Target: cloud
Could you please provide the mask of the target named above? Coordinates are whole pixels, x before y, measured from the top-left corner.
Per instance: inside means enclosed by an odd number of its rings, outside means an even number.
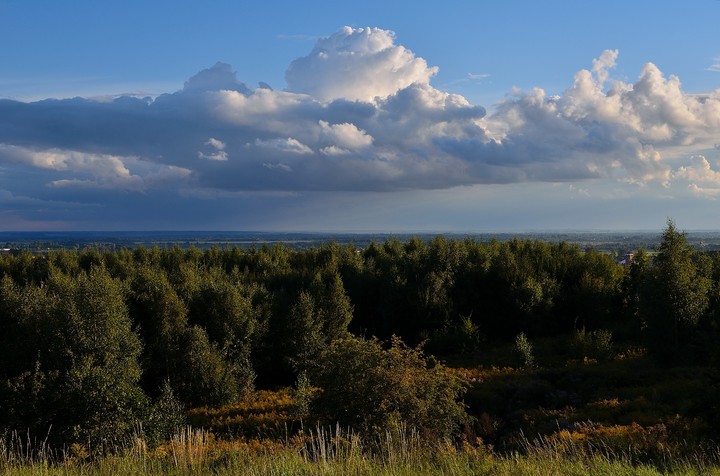
[[[720,185],[714,179],[717,168],[696,157],[712,151],[720,135],[720,90],[701,94],[685,94],[678,77],[664,75],[653,63],[646,63],[634,83],[616,79],[611,75],[620,57],[617,50],[603,51],[587,68],[577,72],[562,95],[548,96],[540,86],[527,91],[513,90],[489,117],[482,106],[471,104],[465,97],[440,90],[430,83],[437,70],[397,42],[392,32],[375,28],[345,29],[319,40],[309,55],[292,62],[287,71],[288,89],[281,92],[262,85],[254,90],[239,81],[230,65],[219,63],[192,76],[179,91],[152,98],[120,97],[98,101],[80,98],[31,102],[0,100],[0,187],[14,194],[58,201],[71,201],[81,195],[86,202],[117,205],[117,194],[122,194],[124,208],[133,203],[127,196],[157,198],[158,207],[180,195],[198,200],[242,194],[287,194],[315,192],[395,192],[451,188],[481,184],[600,181],[658,187],[674,194],[679,190],[709,194]],[[589,188],[577,185],[570,190],[581,194]]]
[[[270,170],[278,170],[286,172],[292,172],[292,168],[288,165],[284,163],[263,163],[262,166]]]
[[[472,80],[481,80],[489,78],[491,75],[487,73],[474,74],[472,73],[467,73],[467,79]]]
[[[220,140],[210,137],[206,143],[204,144],[212,149],[211,153],[198,152],[198,158],[209,160],[220,161],[228,161],[228,155],[225,150],[226,144]]]
[[[654,64],[646,63],[636,83],[627,83],[610,79],[610,71],[615,65],[619,53],[608,50],[593,62],[592,70],[581,70],[575,76],[574,83],[559,97],[547,97],[540,87],[528,92],[518,91],[499,105],[495,114],[483,122],[489,141],[475,140],[470,147],[457,140],[444,139],[442,144],[451,151],[456,150],[468,159],[495,166],[514,164],[519,168],[517,176],[529,180],[561,180],[591,178],[614,178],[634,183],[656,181],[666,184],[671,177],[672,165],[666,156],[708,147],[720,131],[720,90],[704,95],[690,95],[682,91],[679,78],[672,76],[666,78]]]
[[[720,57],[718,57],[714,59],[714,63],[706,69],[708,69],[708,71],[719,72],[720,72]]]
[[[672,173],[673,180],[686,183],[688,188],[694,193],[709,198],[713,198],[720,195],[720,170],[713,168],[709,160],[703,155],[692,156],[690,164],[682,166]]]
[[[332,125],[325,121],[320,120],[319,123],[323,138],[331,142],[335,146],[347,149],[361,149],[372,145],[373,141],[372,136],[368,135],[365,131],[350,123],[332,124]]]
[[[295,139],[290,137],[286,138],[278,138],[267,140],[255,139],[254,146],[283,153],[298,154],[312,154],[313,150],[309,147]]]
[[[235,73],[230,65],[222,62],[218,62],[210,68],[201,71],[185,82],[183,91],[188,92],[200,92],[222,90],[236,91],[245,94],[251,92],[244,83],[238,81]]]
[[[339,156],[346,155],[351,153],[351,151],[337,146],[329,146],[321,148],[320,151],[322,154],[330,156]]]
[[[308,94],[323,101],[341,99],[371,101],[376,97],[384,98],[414,83],[428,84],[431,77],[438,72],[438,67],[429,67],[424,59],[416,57],[411,51],[400,45],[395,45],[395,36],[393,32],[376,28],[357,28],[346,27],[330,36],[319,39],[309,55],[295,60],[290,65],[286,73],[286,80],[290,91]]]
[[[72,175],[76,177],[51,180],[45,184],[54,187],[102,188],[141,191],[149,187],[158,186],[165,182],[173,182],[179,179],[184,180],[192,173],[189,169],[173,166],[164,166],[140,161],[137,157],[125,157],[103,154],[94,154],[69,150],[56,149],[36,150],[19,146],[0,144],[0,157],[6,161],[55,172],[59,175]],[[136,169],[136,173],[132,173],[130,168]]]

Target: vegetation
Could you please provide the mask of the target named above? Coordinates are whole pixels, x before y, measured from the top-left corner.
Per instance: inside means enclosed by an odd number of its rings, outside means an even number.
[[[231,472],[252,460],[248,472],[373,472],[389,474],[461,474],[471,472],[506,475],[509,465],[552,473],[655,471],[718,471],[718,389],[720,294],[720,254],[696,251],[669,220],[657,251],[638,250],[630,266],[619,266],[610,255],[561,243],[520,240],[481,243],[471,240],[389,240],[359,249],[332,243],[301,251],[278,245],[244,250],[238,248],[82,250],[0,255],[0,427],[5,469],[19,468],[32,463],[87,474],[108,465],[127,465],[127,471],[184,472],[190,464],[201,473]],[[196,448],[180,457],[181,446]]]
[[[399,338],[394,338],[389,349],[383,349],[380,341],[352,338],[335,340],[321,355],[314,372],[314,381],[322,390],[317,399],[317,413],[326,424],[337,423],[342,426],[356,429],[366,436],[398,431],[409,422],[425,439],[438,440],[451,437],[469,421],[462,404],[458,399],[466,392],[462,381],[433,359],[426,359],[420,350],[406,347]]]

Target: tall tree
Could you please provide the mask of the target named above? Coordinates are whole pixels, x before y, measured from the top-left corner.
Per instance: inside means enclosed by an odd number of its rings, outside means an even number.
[[[641,314],[646,327],[649,349],[661,363],[668,363],[689,358],[694,329],[708,306],[711,281],[698,266],[696,254],[692,247],[687,241],[686,234],[678,231],[673,221],[669,219],[663,232],[661,243],[641,295]]]

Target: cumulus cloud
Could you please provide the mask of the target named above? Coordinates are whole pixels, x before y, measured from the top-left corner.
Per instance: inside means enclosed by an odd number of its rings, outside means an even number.
[[[183,91],[188,92],[199,92],[223,90],[236,91],[245,94],[251,92],[244,83],[238,81],[236,74],[232,69],[231,65],[221,62],[217,62],[213,67],[202,70],[185,82]]]
[[[395,45],[395,36],[393,32],[377,28],[357,28],[346,27],[330,36],[319,39],[309,55],[295,60],[290,65],[286,73],[286,80],[290,91],[308,94],[325,101],[340,99],[371,101],[376,97],[384,98],[414,83],[427,84],[432,76],[438,72],[438,67],[429,67],[424,59],[415,56],[413,52],[400,45]]]
[[[672,173],[673,180],[686,183],[688,188],[697,195],[713,198],[720,195],[720,171],[717,163],[714,169],[707,157],[702,155],[698,155],[691,158],[690,164],[682,166]]]
[[[323,137],[333,143],[332,147],[336,147],[347,149],[360,149],[370,146],[374,139],[364,131],[353,124],[348,123],[336,124],[329,124],[328,122],[320,120],[319,123]]]
[[[198,152],[198,157],[202,159],[212,160],[219,161],[228,161],[228,155],[225,150],[226,144],[220,140],[210,137],[206,143],[204,144],[213,150],[210,153]]]
[[[430,81],[437,70],[397,42],[392,32],[375,28],[345,29],[318,41],[310,54],[293,62],[287,70],[288,90],[274,90],[264,85],[252,90],[238,80],[231,66],[219,62],[189,79],[182,90],[154,98],[121,97],[101,102],[80,98],[26,103],[0,99],[0,169],[0,188],[13,192],[36,190],[49,197],[66,199],[72,191],[114,191],[206,197],[240,193],[277,193],[315,191],[392,191],[442,189],[468,185],[528,182],[572,182],[603,179],[622,184],[659,184],[671,192],[680,188],[707,195],[720,186],[710,159],[688,159],[714,147],[720,136],[720,90],[694,95],[683,92],[679,78],[663,74],[653,63],[645,64],[634,83],[612,78],[619,52],[609,49],[570,79],[568,88],[559,96],[548,96],[542,88],[513,92],[488,117],[484,108],[433,86]],[[570,191],[580,193],[588,188],[578,186]],[[93,200],[101,200],[99,192],[92,195]]]
[[[607,50],[593,62],[592,70],[581,70],[575,76],[573,84],[560,97],[547,97],[541,88],[526,92],[516,91],[514,96],[501,103],[496,113],[484,123],[490,140],[467,152],[469,158],[493,164],[521,164],[526,177],[542,180],[562,179],[565,172],[568,179],[589,178],[615,178],[636,183],[655,181],[667,184],[671,177],[672,165],[666,156],[667,152],[677,155],[678,151],[708,147],[720,131],[720,90],[704,95],[689,95],[682,90],[679,78],[673,76],[667,77],[652,63],[645,64],[636,83],[627,83],[611,79],[610,71],[615,65],[619,52]],[[538,170],[538,163],[552,164]]]

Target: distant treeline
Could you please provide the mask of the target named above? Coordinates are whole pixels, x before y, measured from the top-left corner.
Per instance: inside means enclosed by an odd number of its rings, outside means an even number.
[[[522,240],[479,242],[472,240],[389,240],[362,248],[331,243],[302,251],[279,245],[258,248],[160,249],[56,251],[42,256],[25,252],[0,258],[0,429],[27,429],[42,436],[52,424],[52,437],[63,442],[86,439],[102,441],[131,430],[134,421],[151,422],[177,400],[184,406],[221,405],[237,400],[255,388],[291,385],[332,342],[350,335],[387,340],[396,335],[412,346],[423,343],[428,354],[479,352],[487,341],[513,341],[519,333],[532,337],[563,335],[578,329],[610,329],[617,338],[645,343],[659,362],[695,362],[714,358],[714,338],[720,310],[720,258],[695,251],[670,221],[653,261],[640,249],[630,265],[623,267],[610,256],[563,243]]]

